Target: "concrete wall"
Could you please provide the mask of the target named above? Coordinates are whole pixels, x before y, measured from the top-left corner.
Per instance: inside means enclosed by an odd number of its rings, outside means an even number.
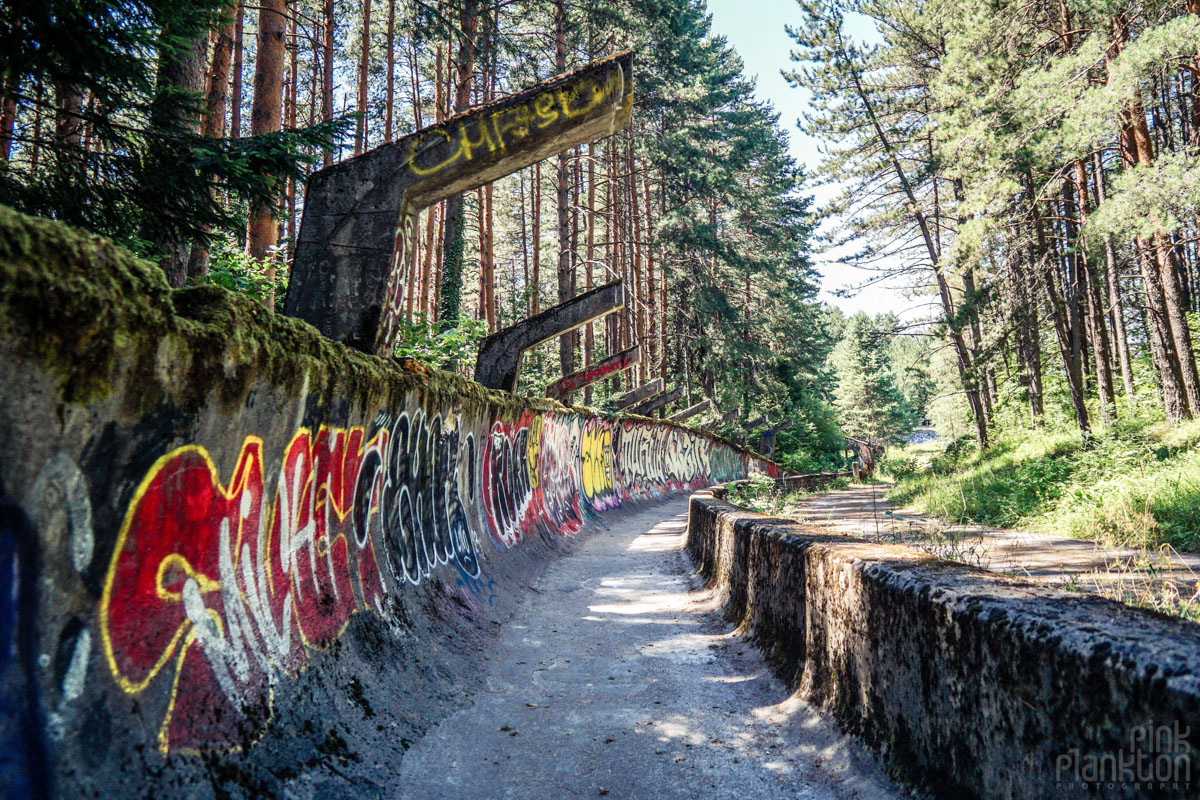
[[[709,582],[722,594],[728,615],[746,628],[793,690],[877,750],[892,774],[941,798],[1179,798],[1200,796],[1195,750],[1200,736],[1200,626],[1098,598],[1052,590],[932,558],[909,548],[870,544],[736,508],[720,500],[721,489],[692,495],[687,548]]]
[[[384,794],[408,745],[477,690],[477,669],[495,629],[505,621],[549,557],[563,552],[605,512],[743,475],[758,462],[746,452],[676,425],[595,416],[546,401],[525,401],[416,365],[361,355],[221,289],[168,290],[158,270],[102,242],[0,210],[0,482],[0,795],[40,797],[376,797]]]

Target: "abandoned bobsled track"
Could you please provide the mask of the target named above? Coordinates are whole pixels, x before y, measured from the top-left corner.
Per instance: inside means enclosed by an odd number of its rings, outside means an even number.
[[[943,797],[1195,797],[1193,721],[1200,719],[1200,638],[1195,625],[1097,599],[1080,598],[740,511],[701,491],[692,496],[686,547],[713,589],[701,592],[679,554],[683,496],[775,465],[719,439],[678,425],[524,399],[414,364],[357,353],[246,299],[213,288],[169,290],[157,269],[94,237],[0,209],[0,360],[0,576],[0,783],[7,797],[273,797],[590,796],[883,796],[890,790],[861,744],[877,752],[887,773]],[[1089,782],[1115,760],[1149,756],[1154,781]],[[733,625],[763,650],[783,682],[777,683]],[[832,476],[800,476],[791,483],[812,488]]]
[[[168,289],[160,270],[97,238],[0,209],[0,577],[0,792],[13,798],[440,797],[887,797],[892,791],[880,770],[940,797],[1194,797],[1195,723],[1200,719],[1200,636],[1195,625],[1103,600],[1078,597],[738,510],[704,488],[778,468],[750,452],[683,425],[522,398],[416,364],[359,353],[221,288]],[[712,588],[702,589],[682,555],[684,498],[690,495],[685,547]],[[812,489],[833,475],[786,479]]]

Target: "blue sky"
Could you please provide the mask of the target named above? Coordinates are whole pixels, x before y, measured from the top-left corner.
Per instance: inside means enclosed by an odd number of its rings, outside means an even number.
[[[772,103],[781,116],[780,123],[789,133],[792,155],[811,172],[820,161],[819,140],[808,136],[798,129],[796,122],[806,108],[808,93],[801,89],[792,88],[781,75],[781,70],[792,68],[789,53],[794,43],[785,31],[784,25],[799,22],[800,16],[795,0],[708,0],[708,8],[713,17],[713,32],[724,36],[744,60],[746,75],[757,78],[757,96]],[[862,310],[872,314],[888,311],[912,313],[911,309],[919,303],[886,286],[874,286],[849,299],[832,295],[832,290],[862,283],[869,275],[836,260],[836,252],[817,257],[823,277],[821,299],[850,313]],[[848,33],[864,38],[874,34],[865,18],[847,25]],[[830,189],[826,187],[812,190],[818,201],[829,195]]]

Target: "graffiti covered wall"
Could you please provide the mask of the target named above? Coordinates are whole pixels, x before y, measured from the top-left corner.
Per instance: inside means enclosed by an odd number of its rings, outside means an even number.
[[[767,468],[744,450],[685,428],[633,418],[602,418],[542,400],[523,401],[448,375],[357,354],[238,298],[209,290],[169,291],[153,269],[91,239],[61,258],[63,229],[6,213],[0,216],[0,268],[14,291],[1,302],[0,354],[14,371],[0,381],[0,414],[13,423],[0,431],[0,496],[12,509],[0,527],[0,566],[13,578],[0,603],[0,668],[6,700],[0,707],[0,745],[14,744],[0,766],[11,786],[46,787],[55,795],[139,796],[149,784],[162,796],[192,796],[197,784],[219,795],[282,796],[303,785],[378,779],[362,753],[388,746],[397,752],[466,697],[491,628],[500,624],[547,558],[564,551],[603,513]],[[101,262],[138,302],[123,307],[93,275]],[[34,297],[46,313],[30,311]]]

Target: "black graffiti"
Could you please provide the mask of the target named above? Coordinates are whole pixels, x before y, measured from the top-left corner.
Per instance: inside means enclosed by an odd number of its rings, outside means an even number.
[[[493,426],[486,451],[485,480],[487,507],[493,532],[503,546],[512,546],[524,532],[524,523],[533,492],[530,476],[528,447],[529,443],[529,427],[521,427],[511,434],[506,424],[498,423]]]
[[[474,577],[479,575],[479,556],[468,523],[466,510],[458,491],[459,431],[444,429],[440,414],[427,419],[422,411],[410,417],[406,412],[396,418],[389,429],[385,454],[373,449],[365,454],[356,483],[354,517],[356,537],[365,537],[377,499],[386,560],[395,578],[416,584],[429,576],[435,567],[453,561],[464,574]]]

